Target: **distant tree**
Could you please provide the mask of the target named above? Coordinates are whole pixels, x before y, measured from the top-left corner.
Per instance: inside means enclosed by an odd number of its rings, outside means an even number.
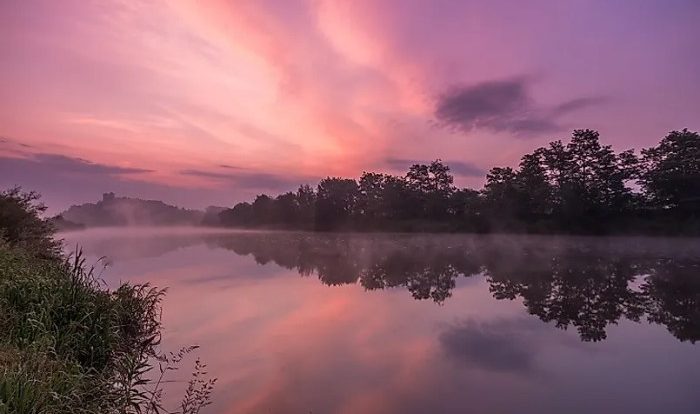
[[[364,172],[360,178],[358,185],[358,195],[355,214],[367,224],[376,224],[384,218],[383,203],[385,178],[384,174]]]
[[[700,212],[700,135],[696,132],[692,132],[685,129],[681,131],[671,131],[657,146],[642,150],[640,181],[647,196],[654,206],[662,208],[670,208],[687,212]]]
[[[461,230],[468,230],[481,232],[486,230],[483,219],[483,200],[479,191],[466,188],[453,191],[448,204],[448,212],[458,228]]]
[[[287,193],[273,198],[262,194],[251,204],[241,204],[222,214],[224,224],[231,225],[332,229],[364,229],[489,231],[600,233],[636,229],[653,232],[694,234],[700,231],[700,219],[695,218],[700,210],[700,135],[687,130],[671,132],[658,146],[643,150],[641,159],[631,149],[617,153],[608,145],[602,145],[597,130],[575,129],[568,144],[558,140],[521,157],[518,168],[496,167],[487,172],[485,187],[480,191],[456,188],[449,167],[438,159],[428,164],[413,164],[403,177],[365,171],[358,180],[328,177],[320,182],[316,190],[302,185],[296,193]],[[641,186],[643,193],[636,191],[635,182]]]
[[[415,192],[411,190],[408,184],[404,178],[391,175],[384,176],[382,200],[382,216],[389,220],[400,221],[414,218],[419,216],[420,212],[420,200]]]
[[[316,228],[322,230],[329,230],[334,229],[348,222],[355,207],[358,195],[358,186],[356,181],[352,179],[334,178],[329,177],[320,181],[317,190],[316,213]]]
[[[443,163],[439,159],[432,162],[428,165],[420,164],[413,164],[406,175],[406,181],[409,187],[417,196],[417,201],[421,204],[421,208],[424,218],[433,219],[444,219],[447,215],[447,203],[452,193],[455,189],[453,185],[454,178],[450,173],[449,167]]]
[[[285,226],[297,224],[299,218],[299,209],[296,194],[292,192],[287,192],[276,197],[274,201],[275,219]]]
[[[610,145],[600,145],[598,132],[590,130],[575,130],[571,142],[567,147],[568,151],[572,154],[572,159],[574,163],[574,176],[579,179],[595,211],[605,214],[615,214],[623,211],[628,200],[629,190],[625,185],[627,173],[619,158],[612,149]]]
[[[251,226],[253,223],[253,216],[252,205],[246,201],[241,203],[237,203],[232,209],[225,210],[219,213],[220,222],[224,225],[229,226]]]
[[[480,213],[481,209],[481,200],[479,191],[467,188],[455,190],[452,194],[449,203],[448,212],[455,218],[464,218],[464,217]]]
[[[299,213],[299,222],[302,227],[309,228],[313,226],[315,220],[316,202],[316,194],[313,188],[308,185],[301,185],[297,191],[296,196]]]
[[[490,216],[505,220],[509,220],[513,218],[517,210],[519,198],[519,192],[516,173],[512,168],[508,167],[503,168],[499,167],[494,167],[487,173],[486,182],[483,192],[485,200],[486,210]]]
[[[264,225],[274,223],[278,221],[277,219],[274,200],[269,196],[265,194],[262,194],[257,196],[252,204],[252,219],[255,223]]]
[[[543,218],[551,214],[552,204],[552,187],[549,183],[543,157],[543,151],[539,149],[533,153],[523,156],[521,160],[519,170],[516,174],[516,185],[518,189],[518,217],[524,220],[534,220]]]
[[[555,215],[559,218],[560,223],[578,229],[590,228],[591,225],[602,226],[605,219],[620,215],[629,205],[632,199],[631,192],[625,183],[630,176],[631,153],[627,152],[620,158],[609,145],[600,145],[598,132],[591,130],[574,130],[570,143],[565,146],[559,141],[552,142],[548,148],[540,150],[552,185],[553,206]]]

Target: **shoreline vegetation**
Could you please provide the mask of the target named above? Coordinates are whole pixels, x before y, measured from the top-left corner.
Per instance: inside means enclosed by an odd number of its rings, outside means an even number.
[[[654,147],[643,149],[638,153],[633,150],[615,152],[611,146],[602,144],[598,131],[574,130],[568,144],[558,140],[523,156],[518,167],[495,167],[488,171],[483,189],[457,188],[448,165],[439,160],[426,164],[413,164],[403,176],[365,171],[359,179],[328,177],[320,181],[316,187],[302,185],[295,191],[273,196],[261,193],[251,202],[241,202],[230,208],[210,207],[203,211],[181,209],[158,201],[119,197],[107,192],[98,203],[74,206],[52,220],[59,229],[78,229],[88,227],[142,225],[196,225],[253,229],[346,232],[515,233],[537,234],[700,236],[700,134],[685,129],[670,132]]]
[[[495,167],[488,172],[483,190],[456,188],[448,166],[437,160],[429,164],[414,164],[403,177],[366,171],[358,180],[335,177],[323,178],[315,189],[307,185],[277,196],[259,195],[252,203],[244,202],[220,213],[220,225],[233,227],[330,231],[468,232],[475,233],[506,233],[606,235],[624,234],[700,236],[700,134],[686,130],[670,132],[657,146],[641,150],[640,154],[628,150],[617,153],[608,145],[601,144],[598,131],[574,130],[569,142],[556,141],[523,156],[518,168]]]
[[[26,193],[17,188],[0,193],[0,342],[0,414],[120,413],[169,413],[194,414],[209,403],[215,380],[207,378],[204,364],[197,360],[178,409],[171,411],[163,407],[163,376],[177,369],[185,356],[197,347],[184,348],[175,353],[166,353],[161,348],[161,302],[165,291],[146,284],[123,283],[113,291],[102,286],[94,267],[88,267],[80,250],[71,255],[63,255],[61,242],[55,239],[51,221],[40,218],[45,209],[36,193]]]

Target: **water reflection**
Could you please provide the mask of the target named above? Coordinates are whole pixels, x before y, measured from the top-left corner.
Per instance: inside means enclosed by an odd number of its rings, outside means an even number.
[[[348,413],[503,412],[533,413],[586,412],[652,413],[659,412],[696,413],[699,407],[700,355],[697,348],[700,292],[700,246],[691,240],[471,236],[367,235],[243,232],[122,233],[110,231],[103,234],[83,233],[71,236],[70,241],[80,241],[94,257],[108,254],[114,263],[107,276],[170,287],[165,306],[166,343],[171,347],[197,343],[221,384],[210,413],[309,412]]]
[[[316,235],[294,233],[245,233],[207,238],[207,244],[231,250],[240,255],[252,255],[259,264],[273,263],[307,276],[314,274],[325,284],[332,285],[359,283],[368,290],[402,287],[408,290],[415,299],[430,299],[441,304],[450,297],[458,279],[483,275],[487,277],[490,292],[497,299],[521,299],[528,312],[560,328],[575,327],[583,341],[598,341],[606,338],[606,327],[624,318],[634,321],[644,320],[665,325],[678,340],[694,342],[700,339],[700,254],[695,246],[679,240],[656,241],[647,239],[546,238],[530,237],[400,236]]]

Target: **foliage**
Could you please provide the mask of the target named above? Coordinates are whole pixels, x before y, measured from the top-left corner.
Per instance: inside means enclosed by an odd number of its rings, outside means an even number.
[[[700,207],[700,135],[696,132],[691,132],[686,129],[680,131],[673,131],[663,138],[659,145],[642,151],[642,159],[641,180],[650,203],[660,208],[673,208],[689,212],[697,212]]]
[[[0,238],[10,245],[24,248],[41,256],[52,257],[58,256],[60,251],[60,243],[52,238],[54,229],[50,221],[41,217],[46,210],[46,206],[39,202],[40,196],[34,192],[25,192],[19,187],[15,187],[8,190],[0,192]]]
[[[631,150],[615,152],[611,146],[601,144],[598,131],[583,129],[574,131],[568,144],[558,140],[523,156],[518,167],[494,167],[487,173],[485,187],[480,191],[456,188],[449,167],[439,160],[426,164],[413,164],[404,176],[365,172],[358,180],[328,177],[320,182],[315,191],[309,185],[275,198],[262,194],[252,203],[241,203],[221,213],[221,223],[228,226],[336,230],[459,231],[598,233],[627,233],[700,234],[700,134],[686,130],[671,132],[658,146],[642,150],[640,158]]]
[[[166,413],[161,403],[162,383],[152,381],[152,371],[157,366],[164,372],[182,359],[166,358],[160,350],[160,306],[164,291],[145,284],[141,285],[122,284],[115,290],[108,290],[101,285],[93,267],[87,267],[82,252],[66,257],[60,253],[61,243],[51,238],[53,228],[39,215],[46,209],[36,202],[38,195],[15,188],[0,194],[0,316],[0,414],[120,413]],[[197,361],[195,374],[196,380],[190,384],[179,414],[195,414],[208,403],[214,381],[205,379],[202,365]],[[186,348],[182,353],[188,353],[195,348]]]
[[[318,189],[316,195],[316,228],[326,230],[338,228],[348,221],[355,210],[358,197],[358,187],[356,181],[352,179],[332,178],[329,177],[321,181],[318,185]]]

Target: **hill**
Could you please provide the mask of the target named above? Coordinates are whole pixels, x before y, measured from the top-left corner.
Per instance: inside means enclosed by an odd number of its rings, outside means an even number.
[[[176,207],[157,200],[144,200],[136,198],[122,197],[117,197],[112,193],[105,193],[99,202],[72,206],[59,215],[66,221],[88,227],[111,226],[127,226],[150,225],[157,226],[180,225],[200,225],[204,216],[204,212],[197,210],[192,210]]]

